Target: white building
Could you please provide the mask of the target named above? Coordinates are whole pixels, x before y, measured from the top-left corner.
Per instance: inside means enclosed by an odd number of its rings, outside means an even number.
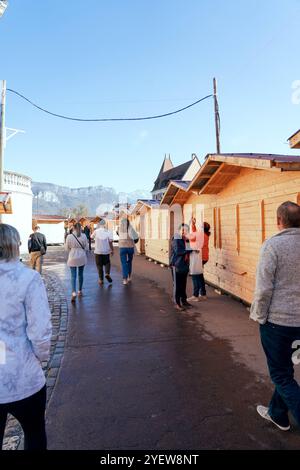
[[[4,171],[4,191],[11,193],[12,209],[12,214],[2,214],[2,221],[15,227],[19,231],[22,243],[21,248],[21,253],[27,253],[27,243],[30,233],[32,233],[32,200],[33,196],[31,188],[31,179],[27,176],[9,171]]]

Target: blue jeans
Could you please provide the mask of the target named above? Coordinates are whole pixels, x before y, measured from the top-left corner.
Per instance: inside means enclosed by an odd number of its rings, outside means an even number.
[[[276,325],[268,322],[260,327],[260,332],[262,345],[266,356],[271,379],[275,386],[275,390],[269,405],[269,413],[275,422],[283,426],[289,426],[288,410],[290,410],[300,427],[300,388],[294,377],[294,364],[292,360],[292,354],[297,350],[292,348],[292,345],[295,340],[300,340],[300,327],[291,327]]]
[[[120,248],[120,255],[121,263],[122,267],[123,279],[126,279],[131,275],[132,271],[132,262],[134,254],[134,248]]]
[[[199,297],[199,295],[204,296],[206,296],[206,292],[204,276],[203,274],[199,274],[195,275],[192,275],[193,287],[193,294],[195,297]]]
[[[76,292],[76,288],[77,270],[78,270],[79,289],[77,290],[81,291],[82,290],[83,282],[83,276],[84,266],[79,266],[81,267],[70,267],[71,273],[71,278],[72,292]]]

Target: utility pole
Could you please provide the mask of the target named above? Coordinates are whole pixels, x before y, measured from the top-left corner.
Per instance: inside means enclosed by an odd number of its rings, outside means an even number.
[[[220,122],[219,109],[217,95],[217,82],[215,77],[213,80],[213,86],[214,94],[213,92],[214,100],[215,122],[216,140],[216,148],[217,154],[220,154],[221,153],[220,146]]]
[[[6,135],[5,120],[5,115],[6,93],[6,81],[2,80],[1,104],[0,115],[0,193],[4,191],[4,152]],[[1,222],[1,214],[0,216],[0,224]]]

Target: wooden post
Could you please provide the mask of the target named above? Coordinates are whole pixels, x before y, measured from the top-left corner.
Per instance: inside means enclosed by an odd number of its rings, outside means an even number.
[[[221,153],[220,146],[220,122],[219,109],[217,95],[217,82],[215,77],[213,80],[213,86],[214,94],[213,92],[214,97],[214,101],[215,121],[216,141],[216,148],[217,154],[220,154]]]
[[[216,212],[217,210],[215,206],[213,209],[213,217],[214,233],[214,248],[217,248],[217,216]]]
[[[264,200],[261,200],[260,203],[260,213],[261,231],[261,242],[262,244],[265,240],[265,204]]]
[[[218,208],[218,248],[221,249],[222,249],[222,234],[221,217],[221,210],[222,209]]]
[[[235,210],[236,214],[236,249],[238,254],[240,254],[240,208],[239,204],[236,204]]]
[[[6,135],[5,128],[5,117],[6,95],[6,81],[2,80],[1,104],[0,115],[0,193],[4,191],[4,152]],[[1,214],[0,216],[0,224],[1,222]]]

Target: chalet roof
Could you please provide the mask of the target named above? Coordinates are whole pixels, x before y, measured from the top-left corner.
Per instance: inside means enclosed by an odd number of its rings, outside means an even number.
[[[142,209],[143,206],[149,208],[159,207],[160,205],[160,201],[155,200],[151,199],[141,199],[137,201],[137,202],[134,206],[131,212],[131,214],[134,214],[138,212]]]
[[[289,144],[291,148],[300,148],[300,129],[297,131],[288,138]]]
[[[243,167],[248,168],[277,171],[277,172],[288,171],[300,171],[300,156],[268,154],[256,154],[250,153],[238,154],[229,153],[225,154],[210,154],[206,156],[205,162],[199,170],[192,181],[187,186],[177,181],[171,181],[160,204],[184,203],[190,190],[200,194],[217,194],[234,178],[238,175]]]
[[[300,129],[298,130],[291,135],[288,139],[289,140],[297,134],[300,133]]]
[[[189,168],[193,162],[193,160],[190,160],[176,167],[174,167],[167,171],[160,173],[154,184],[154,186],[152,190],[152,192],[166,188],[171,180],[182,180],[182,179]]]

